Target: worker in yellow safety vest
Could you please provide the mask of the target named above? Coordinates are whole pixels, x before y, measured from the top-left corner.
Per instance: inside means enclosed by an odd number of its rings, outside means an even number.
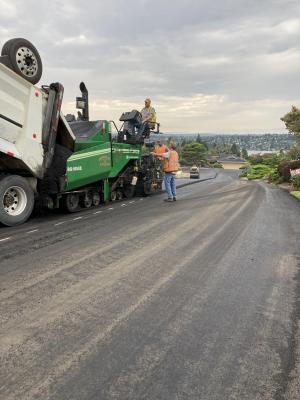
[[[154,156],[163,158],[163,169],[165,174],[164,179],[165,187],[167,192],[168,198],[163,201],[171,202],[176,201],[176,188],[175,177],[176,173],[179,169],[179,157],[174,143],[170,143],[170,149],[163,153],[151,152]]]
[[[155,130],[156,118],[156,114],[155,110],[151,105],[151,100],[150,98],[146,98],[145,101],[145,107],[141,110],[142,118],[142,122],[145,123],[145,122],[149,123],[149,128],[153,130],[154,128]]]

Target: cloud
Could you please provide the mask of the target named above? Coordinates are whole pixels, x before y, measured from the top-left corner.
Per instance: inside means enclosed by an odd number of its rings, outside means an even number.
[[[48,84],[53,81],[61,81],[65,87],[65,108],[71,111],[80,81],[84,80],[89,90],[91,102],[91,113],[94,118],[118,118],[122,111],[142,107],[144,97],[150,95],[167,131],[220,131],[225,128],[238,130],[281,127],[280,118],[298,97],[300,49],[299,41],[300,21],[300,3],[293,0],[228,0],[213,2],[206,0],[146,0],[133,0],[129,3],[122,0],[91,0],[87,3],[78,0],[52,1],[13,1],[0,0],[2,12],[0,19],[0,38],[2,43],[13,37],[27,37],[39,50],[43,59],[44,71],[41,83]]]

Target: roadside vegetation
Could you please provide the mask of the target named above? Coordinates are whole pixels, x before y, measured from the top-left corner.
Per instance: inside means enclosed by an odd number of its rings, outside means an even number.
[[[289,184],[290,186],[291,192],[295,197],[300,198],[300,174],[294,175],[293,171],[300,169],[300,110],[294,106],[293,106],[290,112],[280,119],[285,123],[287,129],[295,136],[296,144],[288,151],[284,152],[282,151],[278,154],[266,154],[247,157],[248,165],[240,174],[241,177],[246,177],[250,180],[257,179],[263,179],[276,184]]]
[[[188,139],[184,136],[180,137],[169,137],[166,143],[167,147],[172,141],[176,143],[180,159],[181,166],[189,167],[196,164],[198,167],[223,168],[222,164],[218,160],[220,156],[233,155],[239,158],[244,158],[247,162],[246,166],[241,170],[240,177],[245,177],[250,180],[263,179],[276,184],[286,184],[290,186],[290,189],[298,199],[300,196],[300,175],[291,176],[291,171],[300,169],[300,110],[293,106],[290,112],[280,119],[285,123],[288,131],[293,134],[297,143],[288,150],[282,150],[278,153],[255,155],[249,156],[245,148],[240,148],[237,143],[230,144],[222,143],[220,144],[216,141],[207,142],[201,138],[199,133],[195,139]],[[147,153],[151,149],[145,149]]]

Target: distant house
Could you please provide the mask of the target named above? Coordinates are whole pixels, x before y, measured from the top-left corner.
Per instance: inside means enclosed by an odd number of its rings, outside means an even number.
[[[242,158],[232,154],[228,155],[229,154],[223,154],[218,158],[218,162],[222,164],[224,169],[238,169],[242,168],[246,166],[246,160]]]

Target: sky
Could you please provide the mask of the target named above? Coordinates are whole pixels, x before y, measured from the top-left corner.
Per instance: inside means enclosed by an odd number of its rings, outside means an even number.
[[[150,96],[163,132],[219,133],[285,132],[285,127],[280,118],[291,109],[292,104],[300,107],[300,0],[126,0],[90,0],[38,1],[0,0],[0,46],[13,37],[22,37],[32,42],[40,53],[43,64],[43,76],[38,85],[60,82],[65,87],[63,107],[64,113],[76,113],[74,97],[80,95],[79,82],[84,81],[89,91],[91,119],[118,120],[122,112],[142,108],[146,97]]]

